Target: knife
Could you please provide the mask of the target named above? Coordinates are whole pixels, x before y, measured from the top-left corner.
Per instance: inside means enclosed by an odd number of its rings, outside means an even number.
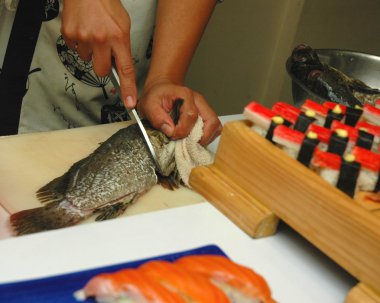
[[[126,107],[125,108],[126,110],[131,119],[135,121],[138,125],[147,146],[158,169],[159,172],[161,172],[161,168],[158,162],[158,160],[155,151],[146,131],[135,109],[130,109]],[[120,97],[121,97],[120,84],[120,80],[116,70],[113,66],[111,72],[109,76]]]

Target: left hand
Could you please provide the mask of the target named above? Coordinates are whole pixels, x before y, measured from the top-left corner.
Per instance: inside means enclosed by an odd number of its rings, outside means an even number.
[[[162,80],[144,88],[143,94],[138,103],[138,108],[141,114],[148,119],[154,128],[159,129],[174,140],[186,137],[192,129],[199,115],[200,115],[204,123],[204,133],[199,143],[204,146],[206,146],[219,136],[222,130],[222,126],[216,114],[208,104],[204,97],[200,94],[184,86],[173,83],[167,80]],[[176,126],[169,115],[173,107],[174,101],[179,98],[185,100],[180,109],[180,118]]]

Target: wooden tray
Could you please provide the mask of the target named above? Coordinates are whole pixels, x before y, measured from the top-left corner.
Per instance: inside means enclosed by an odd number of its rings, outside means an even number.
[[[248,121],[236,121],[225,124],[213,166],[195,168],[190,177],[190,185],[218,208],[247,233],[254,237],[266,236],[275,232],[278,218],[283,220],[361,282],[348,295],[347,302],[380,302],[380,229],[379,206],[374,203],[367,209],[363,207],[364,203],[355,201],[325,181],[312,171],[288,156],[278,148],[251,130]]]

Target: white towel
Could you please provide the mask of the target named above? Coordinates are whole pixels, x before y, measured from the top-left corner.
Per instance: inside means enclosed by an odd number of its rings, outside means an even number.
[[[186,186],[190,187],[189,183],[189,179],[191,171],[194,168],[201,165],[208,165],[214,162],[214,155],[208,150],[204,147],[198,143],[203,135],[203,120],[199,115],[195,124],[188,137],[181,139],[176,141],[175,150],[175,159],[178,171],[180,176],[182,180]]]

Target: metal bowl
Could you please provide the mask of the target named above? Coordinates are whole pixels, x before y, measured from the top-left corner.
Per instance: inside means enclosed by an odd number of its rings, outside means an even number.
[[[380,57],[373,55],[353,51],[336,49],[315,49],[321,62],[327,64],[336,68],[349,76],[360,80],[373,88],[380,88]],[[286,63],[286,68],[288,73],[292,80],[292,93],[294,104],[299,107],[307,98],[320,103],[326,101],[326,99],[312,91],[301,82],[291,71],[291,57],[289,57]]]

